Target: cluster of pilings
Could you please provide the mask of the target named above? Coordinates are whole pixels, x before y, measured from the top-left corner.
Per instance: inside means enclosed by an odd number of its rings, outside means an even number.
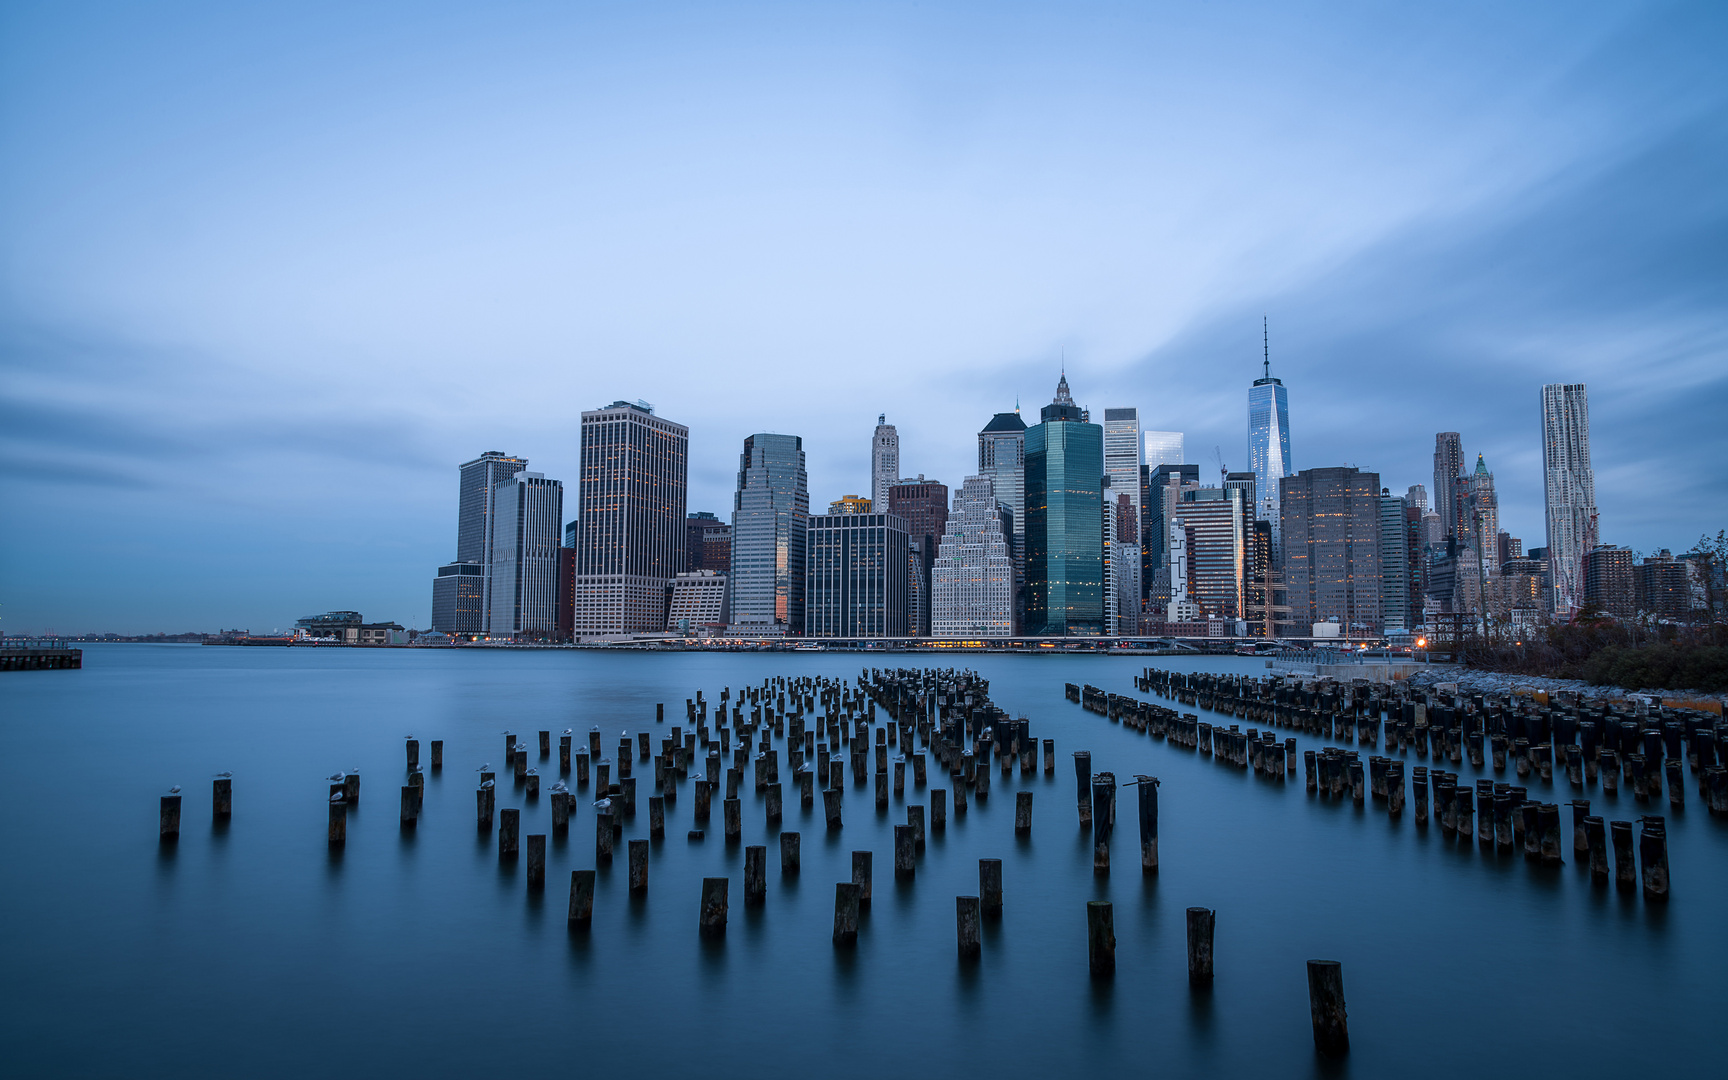
[[[1663,714],[1659,703],[1636,720],[1621,719],[1626,710],[1580,706],[1576,699],[1554,706],[1519,697],[1504,699],[1420,691],[1401,685],[1388,687],[1359,680],[1347,688],[1330,680],[1303,681],[1149,669],[1135,680],[1137,688],[1205,709],[1377,748],[1384,731],[1387,755],[1370,754],[1365,769],[1358,749],[1330,746],[1303,752],[1307,790],[1318,798],[1382,802],[1392,823],[1409,813],[1419,829],[1435,820],[1444,835],[1468,841],[1473,834],[1484,849],[1509,854],[1519,851],[1532,863],[1557,865],[1565,861],[1560,804],[1531,798],[1528,786],[1484,778],[1460,787],[1458,774],[1437,767],[1440,759],[1503,771],[1510,762],[1518,778],[1553,786],[1552,762],[1565,762],[1567,782],[1580,792],[1600,779],[1604,797],[1616,797],[1622,763],[1642,780],[1629,784],[1640,801],[1660,798],[1660,767],[1665,755],[1671,806],[1684,808],[1683,768],[1690,765],[1707,795],[1723,784],[1721,725],[1708,713]],[[1606,822],[1589,814],[1590,799],[1571,799],[1574,855],[1588,863],[1594,882],[1607,884],[1611,854],[1614,880],[1621,889],[1636,889],[1641,875],[1646,899],[1665,900],[1670,892],[1665,824],[1662,816],[1642,815],[1635,851],[1631,820]],[[1171,710],[1109,695],[1112,715],[1152,717],[1148,729],[1156,732]],[[1433,756],[1436,767],[1413,766],[1406,792],[1405,755],[1412,749],[1418,758]],[[1190,715],[1203,746],[1208,728],[1217,754],[1221,730]],[[1611,731],[1616,746],[1637,746],[1640,752],[1620,759],[1603,734]],[[1224,744],[1233,762],[1239,758],[1233,724]],[[1286,740],[1288,769],[1295,771],[1295,742]],[[1252,748],[1256,733],[1252,728],[1244,736]]]

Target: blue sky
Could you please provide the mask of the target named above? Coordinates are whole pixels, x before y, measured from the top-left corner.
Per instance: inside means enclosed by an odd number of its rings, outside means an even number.
[[[975,465],[975,432],[994,411],[1048,401],[1062,356],[1082,405],[1138,405],[1146,426],[1186,430],[1192,459],[1245,465],[1245,386],[1259,372],[1261,315],[1270,317],[1273,366],[1290,388],[1294,464],[1373,467],[1394,490],[1430,481],[1433,433],[1452,429],[1497,472],[1504,526],[1534,546],[1542,537],[1537,387],[1552,380],[1589,383],[1603,539],[1648,551],[1728,527],[1728,64],[1728,9],[1719,4],[702,4],[274,5],[13,3],[0,10],[0,621],[8,632],[272,628],[329,607],[425,626],[433,569],[454,554],[456,464],[490,448],[523,455],[547,475],[573,480],[581,409],[641,397],[692,429],[691,508],[727,513],[741,439],[756,430],[804,435],[815,503],[865,489],[876,413],[900,426],[903,468],[956,484]]]

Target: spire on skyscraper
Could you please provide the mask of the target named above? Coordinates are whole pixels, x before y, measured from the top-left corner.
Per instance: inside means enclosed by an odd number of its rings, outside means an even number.
[[[1068,405],[1074,404],[1065,375],[1065,361],[1059,381],[1053,403]]]

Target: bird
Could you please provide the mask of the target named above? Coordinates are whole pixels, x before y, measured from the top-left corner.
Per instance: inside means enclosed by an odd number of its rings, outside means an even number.
[[[494,787],[495,783],[492,779],[488,779],[481,782],[480,787],[482,789],[490,789]]]
[[[344,781],[344,774],[340,772],[337,772],[328,777],[328,781],[335,783]]]
[[[344,801],[344,796],[342,792],[331,793],[329,801],[333,803],[336,803]]]
[[[529,768],[525,770],[525,775],[537,775],[537,769],[533,767],[529,767]]]
[[[611,799],[609,798],[598,800],[591,805],[599,809],[609,809],[611,806]]]
[[[697,772],[690,774],[689,779],[698,781],[703,779],[703,774],[700,772]]]
[[[408,740],[412,740],[415,737],[411,732],[404,737]]]
[[[551,789],[552,792],[563,792],[568,790],[564,781],[561,780],[554,783]]]
[[[169,794],[176,794],[180,793],[182,789],[179,785],[173,785],[169,790]]]
[[[215,774],[215,778],[231,778],[232,776],[231,771],[223,771]]]
[[[562,734],[567,735],[573,734],[573,729],[568,727],[563,730]]]
[[[492,767],[489,763],[485,763],[475,771],[483,772],[490,771]]]

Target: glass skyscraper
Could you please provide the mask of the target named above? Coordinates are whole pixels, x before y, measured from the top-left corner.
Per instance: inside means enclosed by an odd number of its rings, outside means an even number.
[[[1074,404],[1064,374],[1052,404],[1041,409],[1041,423],[1027,430],[1025,440],[1027,632],[1034,635],[1101,635],[1104,631],[1104,595],[1102,481],[1104,473],[1103,428],[1089,422],[1086,412]]]
[[[805,635],[811,637],[879,638],[905,637],[909,634],[908,605],[909,564],[907,522],[894,513],[839,513],[812,517],[808,521],[805,566]]]
[[[1143,450],[1144,464],[1150,469],[1162,464],[1180,464],[1184,462],[1184,432],[1155,431],[1143,431]]]
[[[495,519],[491,582],[490,634],[494,635],[543,639],[556,637],[559,631],[558,586],[562,513],[563,483],[532,472],[519,472],[498,486],[494,497]]]
[[[1269,375],[1269,351],[1263,358],[1263,378],[1254,381],[1249,393],[1248,406],[1250,467],[1256,477],[1257,506],[1254,517],[1271,522],[1274,530],[1274,551],[1278,548],[1278,532],[1280,528],[1280,479],[1291,475],[1291,462],[1287,394],[1280,380]]]
[[[809,504],[808,483],[801,437],[766,433],[746,437],[741,458],[732,519],[731,582],[731,621],[769,633],[803,634],[805,624],[805,565]]]
[[[495,516],[494,499],[498,486],[528,467],[527,459],[517,458],[498,451],[486,451],[479,457],[460,466],[457,551],[455,561],[440,568],[434,586],[432,629],[450,634],[482,634],[489,630],[491,565]]]
[[[991,480],[995,499],[1007,509],[1011,516],[1011,531],[1009,537],[1009,555],[1015,571],[1014,590],[1017,620],[1023,615],[1023,592],[1025,584],[1025,518],[1024,477],[1026,426],[1017,409],[1013,412],[997,413],[978,435],[978,474]]]

